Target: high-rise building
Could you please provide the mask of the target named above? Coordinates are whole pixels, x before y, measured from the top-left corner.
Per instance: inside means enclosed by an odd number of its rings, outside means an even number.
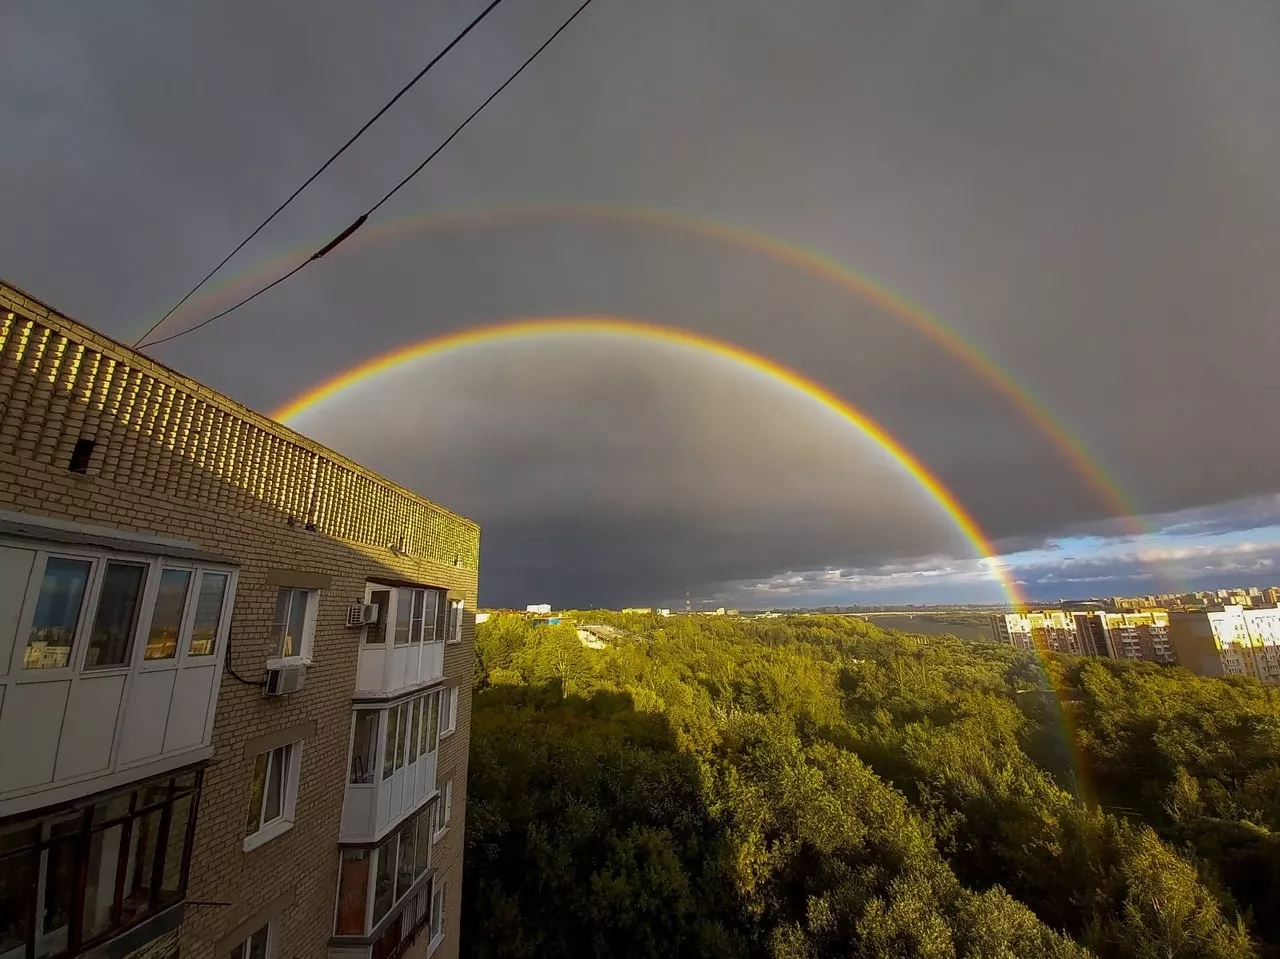
[[[1039,610],[997,614],[990,617],[995,641],[1006,643],[1022,649],[1078,654],[1082,651],[1076,622],[1071,612],[1060,610]]]
[[[457,957],[478,549],[478,526],[0,283],[0,955],[38,959],[75,956],[211,959]]]
[[[1217,676],[1250,676],[1266,684],[1280,684],[1280,610],[1275,606],[1244,607],[1239,605],[1224,605],[1188,612],[1172,613],[1170,621],[1170,638],[1178,664],[1202,675]]]
[[[1081,649],[1084,654],[1120,659],[1168,664],[1175,662],[1169,639],[1169,613],[1163,609],[1147,609],[1138,611],[1113,612],[1103,610],[1073,611]]]

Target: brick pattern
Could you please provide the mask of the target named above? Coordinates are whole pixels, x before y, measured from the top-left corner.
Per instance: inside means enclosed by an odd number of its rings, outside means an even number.
[[[292,887],[295,901],[281,916],[280,959],[323,957],[332,930],[338,863],[337,841],[347,766],[359,633],[345,627],[347,605],[362,600],[367,576],[391,576],[460,591],[466,599],[462,642],[445,646],[445,678],[458,688],[457,730],[442,743],[439,768],[454,779],[452,824],[433,855],[448,888],[447,939],[435,955],[444,959],[457,957],[479,541],[479,526],[379,477],[370,471],[0,284],[0,508],[188,539],[241,563],[227,663],[250,681],[262,678],[277,589],[266,581],[269,568],[330,574],[333,585],[321,594],[312,660],[303,692],[267,700],[260,689],[223,676],[214,729],[214,759],[205,774],[180,948],[184,959],[209,959],[218,940]],[[304,743],[295,828],[248,853],[242,851],[254,760],[244,755],[244,740],[306,722],[315,723],[315,735]],[[96,440],[87,474],[68,473],[71,450],[83,436]]]

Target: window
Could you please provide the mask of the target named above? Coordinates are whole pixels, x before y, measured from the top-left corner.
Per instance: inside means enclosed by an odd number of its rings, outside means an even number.
[[[440,882],[433,892],[430,909],[430,929],[429,952],[434,951],[442,940],[445,932],[444,915],[446,896],[446,883]]]
[[[349,782],[353,784],[368,784],[373,782],[376,764],[379,712],[374,710],[357,710],[354,715],[354,729]]]
[[[223,617],[223,610],[229,577],[226,573],[203,571],[200,577],[200,586],[190,640],[189,655],[194,656],[212,655],[214,653],[219,627]]]
[[[46,955],[63,952],[78,952],[119,933],[184,898],[189,848],[200,781],[198,773],[190,773],[156,780],[52,817],[32,818],[0,827],[0,955]]]
[[[246,829],[245,851],[248,851],[284,832],[292,826],[296,797],[301,751],[301,742],[284,745],[258,755],[255,761]]]
[[[462,636],[462,627],[464,600],[449,600],[447,632],[446,637],[448,642],[453,643],[461,642]]]
[[[268,959],[269,952],[273,944],[273,923],[267,923],[256,931],[243,942],[232,948],[225,959]]]
[[[273,639],[277,657],[307,657],[310,652],[310,633],[314,628],[310,614],[314,598],[318,597],[318,591],[283,587],[278,590],[273,630]]]
[[[185,654],[195,656],[214,654],[220,628],[225,625],[231,590],[231,572],[166,566],[161,559],[110,554],[94,556],[45,555],[29,585],[33,610],[21,659],[23,669],[59,669],[76,665],[84,671],[128,667],[134,659],[135,639],[142,634],[142,661],[174,664]]]
[[[440,796],[435,805],[435,829],[433,838],[439,839],[446,830],[451,819],[452,801],[452,780],[447,780],[441,790]]]
[[[164,569],[161,574],[159,586],[144,653],[144,659],[149,661],[175,658],[192,575],[189,569]]]
[[[91,567],[90,561],[49,556],[46,562],[34,616],[24,656],[24,669],[59,668],[69,666],[71,650],[78,625]]]

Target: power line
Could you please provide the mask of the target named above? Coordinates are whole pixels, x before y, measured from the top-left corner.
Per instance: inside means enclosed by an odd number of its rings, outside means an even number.
[[[134,343],[135,348],[171,316],[197,292],[278,215],[351,146],[380,118],[414,86],[446,55],[496,8],[504,0],[492,0],[486,8],[465,27],[449,44],[434,57],[366,122],[335,152],[252,231],[237,244],[215,267],[175,304]]]
[[[294,276],[313,261],[320,259],[357,231],[367,219],[411,181],[438,155],[559,36],[594,0],[584,0],[578,8],[491,94],[465,119],[454,129],[452,133],[409,173],[371,207],[323,247],[282,275],[229,307],[193,326],[166,337],[151,341],[147,346],[153,346],[174,340],[197,330],[225,316]]]

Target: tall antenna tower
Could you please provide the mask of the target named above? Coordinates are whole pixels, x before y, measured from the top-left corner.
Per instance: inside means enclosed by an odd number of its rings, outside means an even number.
[[[688,587],[686,587],[686,593],[685,612],[687,613],[691,612],[691,606],[690,593]]]

